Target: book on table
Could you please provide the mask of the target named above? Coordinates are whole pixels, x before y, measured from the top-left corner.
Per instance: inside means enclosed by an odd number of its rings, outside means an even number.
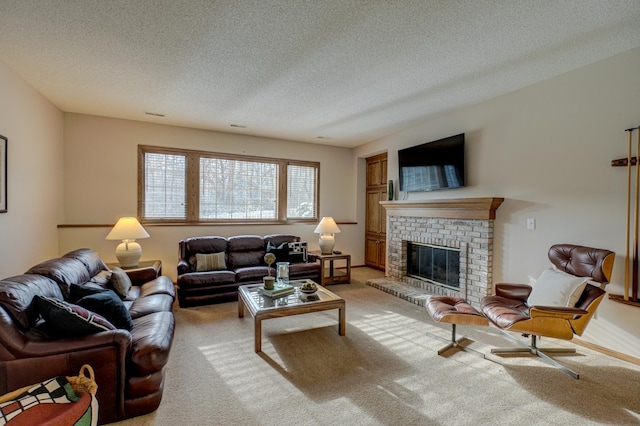
[[[288,284],[284,283],[280,283],[276,282],[273,289],[268,290],[263,287],[258,287],[258,292],[263,295],[276,298],[277,297],[282,297],[289,294],[293,293],[295,291],[294,287]]]

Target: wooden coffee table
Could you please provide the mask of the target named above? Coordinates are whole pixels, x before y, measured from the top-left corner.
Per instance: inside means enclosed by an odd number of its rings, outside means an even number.
[[[240,318],[244,317],[245,306],[254,318],[255,352],[261,352],[261,338],[262,320],[334,309],[339,309],[339,335],[344,337],[346,330],[346,309],[345,300],[318,284],[317,294],[318,300],[307,301],[302,299],[299,287],[308,280],[289,281],[295,288],[295,292],[281,298],[272,298],[259,294],[258,289],[262,284],[243,285],[239,287],[238,314]]]

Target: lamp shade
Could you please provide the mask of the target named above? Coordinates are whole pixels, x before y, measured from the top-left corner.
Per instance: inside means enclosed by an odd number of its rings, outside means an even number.
[[[110,240],[132,240],[145,238],[149,238],[149,235],[135,217],[121,217],[105,239]]]
[[[122,243],[117,246],[116,251],[116,256],[122,268],[130,268],[137,267],[142,253],[141,246],[135,240],[149,237],[149,235],[135,217],[122,217],[118,221],[106,238],[108,240],[122,240]]]
[[[341,232],[335,221],[332,217],[323,217],[322,219],[314,231],[314,233],[320,233],[319,244],[322,254],[331,254],[335,245],[335,241],[334,234]]]
[[[315,228],[314,233],[324,234],[325,233],[329,233],[333,234],[341,232],[335,221],[332,217],[323,217],[317,227]]]

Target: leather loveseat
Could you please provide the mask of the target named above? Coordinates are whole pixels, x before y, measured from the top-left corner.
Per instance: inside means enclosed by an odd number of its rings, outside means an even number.
[[[0,395],[59,375],[74,376],[84,363],[92,366],[98,387],[99,423],[104,424],[152,412],[159,406],[162,397],[164,381],[164,368],[168,358],[174,334],[174,318],[172,308],[175,297],[173,282],[167,277],[138,271],[129,275],[116,271],[132,284],[124,288],[124,294],[118,297],[110,287],[113,282],[112,273],[96,252],[90,249],[78,249],[59,258],[48,260],[32,267],[25,274],[3,279],[0,283]],[[112,324],[101,321],[110,315],[98,315],[93,311],[68,302],[73,295],[78,293],[90,295],[85,300],[99,300],[97,308],[104,309],[103,295],[115,302],[127,320],[126,328],[117,328]],[[99,326],[107,330],[79,334],[70,331],[78,316],[89,317],[92,326]],[[45,315],[51,313],[47,308],[61,304],[64,308],[73,307],[74,318],[65,317],[52,328],[53,318]],[[67,315],[64,310],[53,310],[56,314]]]
[[[242,285],[262,282],[264,276],[268,275],[269,268],[264,259],[265,253],[272,250],[279,261],[289,261],[289,276],[290,280],[309,279],[320,283],[321,267],[312,254],[308,254],[306,260],[303,256],[297,257],[289,253],[288,244],[300,242],[300,237],[288,234],[272,234],[267,236],[245,235],[227,237],[215,236],[192,237],[179,242],[179,258],[177,269],[178,300],[181,307],[185,307],[213,303],[218,303],[238,300],[238,287]],[[219,254],[221,258],[218,266],[205,271],[198,272],[197,256],[204,254]],[[272,264],[270,275],[275,276],[275,264]]]

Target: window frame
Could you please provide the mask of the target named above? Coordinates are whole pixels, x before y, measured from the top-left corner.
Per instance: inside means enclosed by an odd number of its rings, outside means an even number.
[[[320,162],[298,160],[270,157],[265,157],[176,148],[145,145],[138,145],[138,196],[137,205],[138,217],[142,223],[198,225],[237,224],[280,224],[303,223],[317,223],[319,219],[320,202]],[[201,157],[242,161],[278,164],[277,202],[276,219],[199,219],[200,202],[200,161]],[[146,218],[144,209],[145,185],[145,153],[176,155],[184,155],[186,159],[185,185],[186,219],[164,218]],[[287,174],[289,165],[309,167],[315,168],[316,172],[315,193],[315,211],[313,217],[305,218],[287,218],[288,187]]]

